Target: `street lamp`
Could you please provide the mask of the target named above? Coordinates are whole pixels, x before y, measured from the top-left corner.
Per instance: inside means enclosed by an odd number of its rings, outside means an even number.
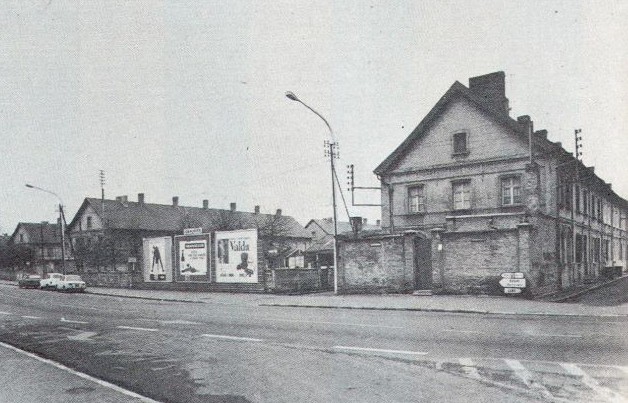
[[[332,195],[333,211],[334,232],[333,239],[333,253],[334,275],[334,293],[338,294],[338,277],[337,270],[338,272],[337,255],[337,221],[336,204],[335,181],[335,173],[334,160],[336,156],[335,150],[336,142],[332,128],[326,119],[318,112],[298,98],[293,92],[287,91],[285,94],[287,98],[300,103],[311,111],[323,120],[329,130],[330,136],[330,140],[328,145],[329,149],[331,172]]]
[[[53,192],[30,184],[26,184],[25,187],[37,190],[54,195],[59,201],[60,229],[61,233],[62,253],[62,272],[65,276],[66,271],[65,260],[65,229],[63,213],[63,202],[61,198],[57,194]]]

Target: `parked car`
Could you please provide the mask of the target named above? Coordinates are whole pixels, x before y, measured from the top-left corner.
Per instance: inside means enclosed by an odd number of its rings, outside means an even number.
[[[79,275],[64,275],[61,279],[57,281],[56,286],[57,291],[72,292],[84,292],[86,289],[86,284]]]
[[[49,273],[45,275],[45,276],[40,282],[40,288],[43,289],[56,289],[57,283],[62,279],[64,275],[60,273]]]
[[[40,288],[41,275],[32,274],[28,274],[18,280],[18,287],[21,288]]]

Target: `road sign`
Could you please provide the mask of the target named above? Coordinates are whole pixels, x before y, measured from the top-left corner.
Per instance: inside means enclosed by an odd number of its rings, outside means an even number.
[[[518,294],[522,292],[522,289],[520,288],[504,288],[504,293],[507,294]]]
[[[499,282],[499,283],[502,287],[509,288],[525,288],[526,286],[526,279],[524,278],[519,279],[511,278],[502,278]]]
[[[505,272],[507,273],[502,273],[501,276],[502,278],[511,279],[523,279],[524,277],[524,273],[520,272]]]
[[[183,232],[185,236],[186,235],[198,235],[202,234],[202,228],[185,228]]]

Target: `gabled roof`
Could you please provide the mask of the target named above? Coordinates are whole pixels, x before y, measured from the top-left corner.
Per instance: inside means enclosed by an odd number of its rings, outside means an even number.
[[[516,120],[504,113],[496,109],[486,101],[474,93],[460,82],[456,81],[440,99],[419,124],[401,144],[373,171],[377,175],[382,175],[393,169],[396,164],[408,151],[411,145],[425,134],[434,122],[445,110],[450,103],[454,100],[462,98],[469,101],[498,123],[511,130],[522,138],[527,144],[528,140],[527,128]],[[550,149],[558,147],[555,143],[541,137],[534,136],[533,141],[534,145],[546,149]]]
[[[113,229],[176,232],[181,232],[184,228],[201,227],[205,230],[214,230],[219,227],[233,229],[256,228],[261,232],[271,233],[276,236],[291,238],[311,238],[310,234],[292,217],[283,215],[259,214],[229,210],[167,205],[104,199],[104,203],[101,199],[93,198],[86,198],[71,222],[68,226],[70,229],[75,226],[87,207],[91,207],[99,217],[103,220],[103,203],[104,205],[104,217],[107,228]]]
[[[16,227],[9,240],[10,243],[15,243],[15,238],[20,229],[27,233],[29,242],[27,243],[36,244],[61,244],[60,228],[58,224],[52,224],[47,222],[37,223],[24,223],[20,222]]]

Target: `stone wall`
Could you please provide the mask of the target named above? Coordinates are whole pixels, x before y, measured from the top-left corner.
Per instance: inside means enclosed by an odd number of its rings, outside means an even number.
[[[340,254],[338,288],[339,293],[398,293],[411,292],[414,288],[414,234],[402,234],[394,236],[385,236],[362,239],[343,239],[339,241],[339,250]]]

